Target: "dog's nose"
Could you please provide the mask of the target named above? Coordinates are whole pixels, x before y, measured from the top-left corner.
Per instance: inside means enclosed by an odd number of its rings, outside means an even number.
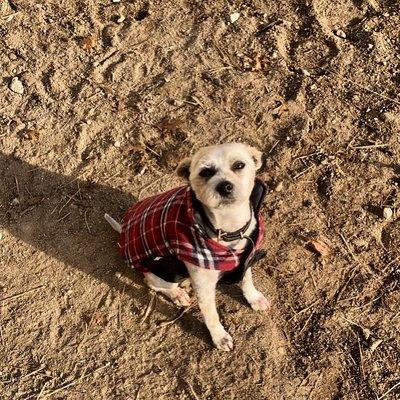
[[[216,191],[222,196],[228,196],[233,192],[234,186],[231,182],[227,181],[223,181],[219,183],[218,184],[216,187]]]

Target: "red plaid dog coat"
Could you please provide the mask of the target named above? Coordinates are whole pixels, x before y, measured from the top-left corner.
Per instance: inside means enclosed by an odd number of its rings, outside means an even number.
[[[253,204],[258,223],[255,233],[252,238],[254,244],[250,251],[244,250],[239,251],[231,249],[212,239],[205,233],[204,229],[195,222],[195,214],[194,205],[197,201],[193,192],[189,186],[182,186],[145,199],[132,206],[125,215],[119,242],[120,252],[130,266],[144,272],[148,272],[147,261],[165,257],[175,256],[180,261],[187,262],[199,267],[224,271],[232,271],[244,261],[242,256],[246,253],[246,259],[251,258],[263,239],[264,231],[264,224],[259,212],[262,199],[258,199],[257,204]],[[261,182],[256,181],[255,187],[261,185],[263,189],[262,198],[266,187]]]

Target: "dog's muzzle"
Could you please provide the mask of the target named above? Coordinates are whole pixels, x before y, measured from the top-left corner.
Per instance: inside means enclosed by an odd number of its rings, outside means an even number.
[[[233,183],[232,183],[228,181],[222,181],[217,184],[215,189],[220,196],[226,198],[231,198],[233,197],[234,187]]]

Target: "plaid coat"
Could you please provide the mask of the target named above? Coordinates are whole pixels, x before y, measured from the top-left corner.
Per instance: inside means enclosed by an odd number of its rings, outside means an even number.
[[[194,194],[189,186],[182,186],[145,199],[133,205],[127,212],[123,221],[119,244],[121,254],[130,266],[144,272],[148,272],[146,261],[166,257],[175,256],[178,260],[189,263],[202,268],[224,271],[232,271],[241,264],[244,252],[247,260],[252,257],[262,241],[264,233],[264,223],[260,215],[258,206],[254,208],[258,222],[255,234],[253,238],[254,245],[250,252],[243,250],[234,250],[208,237],[203,228],[195,222]]]

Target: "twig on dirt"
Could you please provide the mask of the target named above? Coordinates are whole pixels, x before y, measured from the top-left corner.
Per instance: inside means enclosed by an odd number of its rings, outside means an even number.
[[[154,180],[150,183],[142,188],[141,189],[138,196],[138,197],[139,202],[142,198],[143,192],[145,191],[157,183],[161,181],[167,177],[165,175],[161,177],[155,180]]]
[[[0,322],[0,337],[2,346],[5,347],[5,342],[4,340],[2,326]]]
[[[80,187],[72,196],[69,196],[69,198],[65,204],[61,207],[58,213],[61,214],[61,212],[71,201],[80,191]]]
[[[351,320],[347,319],[346,317],[339,315],[339,317],[352,325],[356,326],[363,330],[365,329],[364,327]]]
[[[400,101],[397,101],[397,100],[380,93],[373,90],[369,88],[359,84],[347,78],[340,76],[342,79],[353,85],[358,87],[377,96],[394,103],[395,104],[400,105]],[[336,74],[337,75],[339,76],[340,75]]]
[[[161,154],[158,153],[153,149],[146,144],[145,143],[141,143],[145,148],[158,157],[161,157]]]
[[[149,316],[153,310],[154,307],[153,306],[155,302],[156,296],[153,292],[152,295],[152,296],[147,306],[144,314],[139,324],[143,324]]]
[[[357,338],[358,342],[359,351],[360,355],[360,369],[363,381],[365,378],[365,374],[364,365],[363,354],[359,338]]]
[[[271,154],[272,152],[280,142],[280,140],[277,140],[275,143],[268,152],[268,154]]]
[[[72,213],[70,212],[66,214],[62,217],[55,221],[56,222],[60,222],[66,218]]]
[[[194,95],[189,96],[197,103],[193,103],[191,104],[199,106],[204,109],[205,108],[204,105],[198,97]],[[190,103],[189,101],[185,101],[185,102]]]
[[[110,176],[108,176],[108,177],[104,179],[104,183],[106,183],[112,179],[113,178],[117,176],[118,174],[119,176],[120,171],[118,171],[116,172]]]
[[[30,376],[34,375],[41,371],[46,367],[44,366],[42,366],[37,369],[27,374],[21,378],[21,380],[25,379]]]
[[[336,299],[337,302],[340,301],[342,295],[345,290],[350,282],[354,277],[356,273],[356,270],[354,266],[353,268],[350,277],[348,279],[342,287],[338,293]]]
[[[20,198],[20,190],[18,180],[16,176],[14,176],[16,187],[18,198]]]
[[[378,144],[366,145],[350,146],[350,148],[355,149],[361,150],[362,149],[368,149],[379,148],[388,147],[391,145],[388,143],[384,144]]]
[[[387,396],[387,395],[400,385],[400,381],[398,382],[394,385],[387,391],[376,400],[380,400]]]
[[[163,321],[158,324],[158,327],[165,327],[173,324],[189,311],[189,310],[193,308],[193,306],[198,302],[194,301],[189,307],[184,308],[180,314],[175,318],[169,321]]]
[[[287,322],[289,322],[299,315],[305,312],[311,308],[321,300],[319,299],[316,300],[308,306],[295,313]]]
[[[303,332],[306,327],[308,323],[312,317],[315,311],[314,309],[304,324],[298,335],[299,335]]]
[[[311,165],[300,172],[293,177],[293,179],[297,179],[306,173],[310,170],[316,166],[313,164]]]
[[[309,158],[313,156],[323,154],[322,152],[318,151],[319,152],[310,153],[305,155],[299,156],[294,157],[294,160],[300,160]]]
[[[44,391],[46,387],[49,383],[51,381],[46,381],[48,382],[45,382],[40,391],[37,397],[36,396],[36,400],[39,400],[44,392]]]
[[[358,309],[363,308],[371,304],[380,299],[383,295],[381,295],[377,297],[363,305],[354,307],[354,309]],[[358,297],[357,295],[356,297]]]
[[[233,66],[230,58],[228,54],[223,51],[218,45],[215,39],[212,39],[212,41],[214,45],[221,57],[224,64],[227,64],[224,66],[230,66],[232,69],[233,67]]]
[[[139,387],[137,392],[136,395],[135,400],[138,400],[139,398],[141,388]]]
[[[87,211],[88,211],[86,208],[84,215],[85,222],[87,229],[89,233],[90,234],[91,234],[91,230],[90,229],[87,218]]]
[[[6,21],[9,22],[11,21],[13,17],[21,13],[22,12],[19,11],[12,13],[2,16],[1,18]]]
[[[50,216],[51,215],[55,212],[62,201],[62,198],[57,204],[54,209],[50,212]]]
[[[400,259],[400,256],[397,257],[389,262],[384,268],[383,267],[382,273],[385,273],[386,271],[389,267],[390,266],[394,263]]]
[[[196,400],[200,400],[195,391],[194,390],[194,389],[190,382],[186,382],[188,386],[191,393]]]
[[[107,364],[96,369],[87,374],[83,373],[80,377],[70,382],[66,383],[67,382],[64,383],[59,387],[45,394],[42,398],[43,399],[44,399],[53,395],[67,388],[77,384],[78,383],[87,377],[94,374],[94,373],[106,368],[109,367],[110,363],[107,363]]]
[[[118,327],[120,330],[122,326],[121,307],[121,297],[123,297],[125,290],[126,285],[124,283],[122,293],[119,294],[118,301],[118,317],[117,321]]]
[[[317,292],[318,292],[318,289],[313,275],[312,271],[308,271],[312,281],[314,287]]]
[[[351,249],[348,242],[342,233],[339,233],[339,235],[341,238],[347,249],[349,253],[355,261],[358,261],[357,257],[355,255]]]
[[[38,286],[23,292],[10,296],[0,299],[0,303],[5,301],[12,300],[16,299],[25,295],[29,293],[40,289],[44,287],[44,285],[40,285]]]
[[[102,59],[100,60],[95,61],[93,64],[94,67],[98,67],[100,65],[104,63],[111,58],[116,55],[119,54],[119,50],[113,50]]]

